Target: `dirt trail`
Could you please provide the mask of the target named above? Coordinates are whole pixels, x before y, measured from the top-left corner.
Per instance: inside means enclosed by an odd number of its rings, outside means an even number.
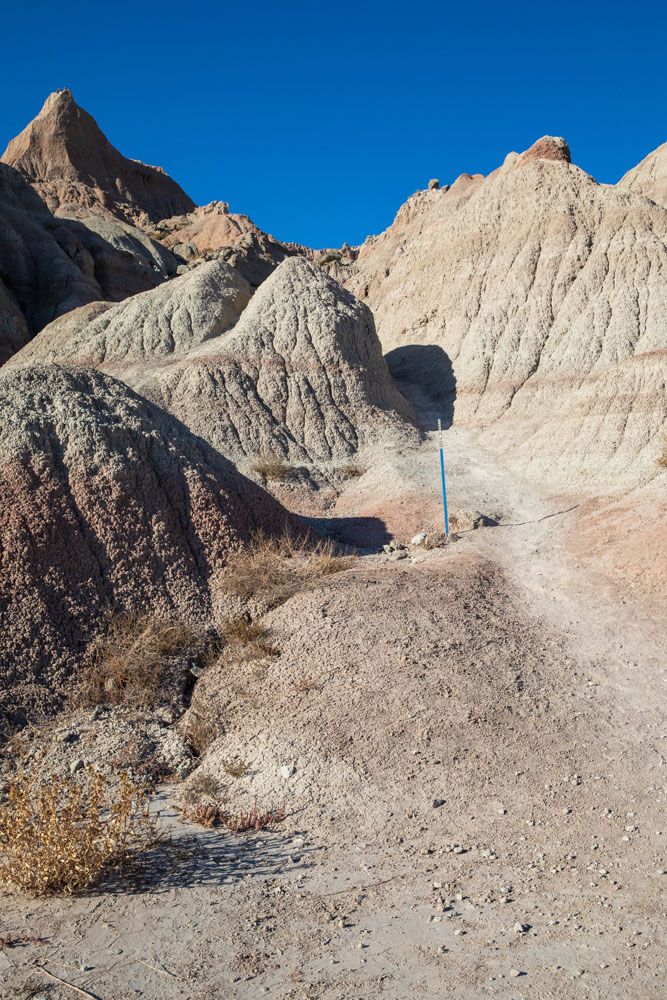
[[[111,885],[93,899],[6,904],[0,929],[48,937],[50,943],[0,951],[0,998],[75,996],[29,966],[35,961],[99,998],[194,998],[410,998],[657,998],[664,995],[667,864],[665,813],[665,630],[634,605],[618,603],[567,556],[567,537],[577,510],[525,489],[476,445],[472,433],[456,428],[446,434],[451,508],[474,508],[497,517],[500,526],[466,533],[453,546],[398,561],[376,555],[271,613],[267,619],[282,656],[256,677],[225,676],[221,694],[228,730],[201,768],[220,774],[222,760],[241,755],[252,766],[228,791],[234,802],[287,800],[290,816],[272,833],[232,838],[181,824],[166,789],[160,802],[175,838],[171,850],[156,855],[144,880],[132,894]],[[433,433],[419,450],[384,455],[338,504],[338,515],[382,518],[403,538],[440,518]],[[307,673],[313,690],[295,695],[295,683]]]

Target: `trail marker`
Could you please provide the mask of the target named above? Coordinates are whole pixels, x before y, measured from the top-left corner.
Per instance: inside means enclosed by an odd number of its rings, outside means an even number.
[[[441,418],[438,419],[439,443],[439,456],[440,462],[441,484],[444,516],[445,532],[447,537],[449,534],[449,524],[446,485],[445,465]]]

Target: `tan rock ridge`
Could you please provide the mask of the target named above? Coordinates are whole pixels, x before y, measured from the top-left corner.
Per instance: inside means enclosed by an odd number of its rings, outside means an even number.
[[[0,606],[4,623],[0,635],[0,710],[30,712],[37,706],[52,703],[56,690],[79,663],[105,612],[142,610],[205,625],[211,616],[211,582],[230,550],[245,542],[255,530],[282,531],[290,521],[280,505],[177,421],[119,382],[97,371],[36,365],[0,372],[0,508],[3,513],[0,546]]]
[[[110,144],[91,115],[78,106],[69,90],[63,89],[50,94],[38,116],[7,146],[1,161],[20,171],[33,186],[53,212],[80,217],[99,214],[132,224],[154,222],[166,217],[191,211],[195,204],[161,168],[150,166],[124,156]]]
[[[510,154],[503,165],[485,178],[473,178],[449,188],[419,192],[408,201],[386,232],[365,242],[352,266],[332,269],[340,281],[371,306],[391,370],[406,381],[430,388],[436,406],[447,418],[486,429],[486,440],[516,469],[558,489],[574,486],[615,488],[649,480],[659,472],[655,462],[666,417],[665,364],[667,357],[664,317],[667,306],[667,211],[621,188],[601,185],[571,162],[566,141],[545,136],[522,155]]]

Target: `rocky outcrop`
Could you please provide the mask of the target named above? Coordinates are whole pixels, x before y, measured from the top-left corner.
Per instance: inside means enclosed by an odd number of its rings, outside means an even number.
[[[223,260],[237,269],[253,288],[258,287],[283,260],[298,253],[308,253],[304,249],[293,244],[281,243],[257,227],[248,216],[230,212],[228,203],[218,201],[197,208],[191,213],[160,221],[155,228],[153,236],[158,239],[185,263],[208,261],[216,259]]]
[[[28,712],[53,698],[59,686],[75,668],[106,611],[150,610],[154,614],[205,624],[211,614],[211,580],[231,549],[238,546],[255,530],[282,530],[287,522],[285,511],[262,490],[242,477],[234,467],[177,421],[117,381],[97,371],[37,365],[16,370],[2,369],[0,382],[0,709]]]
[[[419,192],[400,210],[393,225],[383,234],[364,243],[354,264],[335,272],[339,279],[372,308],[390,368],[403,378],[431,386],[437,409],[456,420],[483,428],[488,443],[498,449],[516,470],[557,488],[629,485],[655,476],[659,435],[667,414],[664,317],[667,300],[667,211],[620,188],[603,186],[571,163],[566,142],[546,136],[522,155],[512,154],[489,177],[463,177],[448,189]]]
[[[286,259],[250,299],[250,288],[236,270],[221,262],[210,262],[156,290],[111,307],[85,307],[47,327],[11,364],[17,366],[37,360],[93,365],[116,375],[180,418],[187,426],[236,461],[270,452],[297,461],[326,461],[348,455],[388,435],[414,435],[410,407],[399,393],[386,368],[370,311],[317,267],[300,257]]]
[[[28,341],[34,333],[59,315],[90,301],[104,299],[118,301],[129,295],[154,287],[176,272],[177,262],[170,252],[138,230],[118,221],[101,219],[77,220],[56,218],[18,172],[0,163],[0,365]]]
[[[667,208],[667,143],[664,143],[651,153],[636,166],[626,173],[618,183],[617,188],[648,198],[664,208]]]
[[[60,233],[60,227],[20,175],[10,168],[0,164],[0,363],[22,346],[34,332],[63,312],[102,296],[99,284],[95,279],[93,261],[87,249],[73,233]]]
[[[54,213],[79,217],[94,215],[115,218],[130,224],[144,224],[190,211],[196,206],[179,186],[162,170],[125,157],[109,143],[93,118],[76,104],[70,90],[64,89],[50,95],[36,118],[7,147],[1,161],[17,169],[29,182]]]

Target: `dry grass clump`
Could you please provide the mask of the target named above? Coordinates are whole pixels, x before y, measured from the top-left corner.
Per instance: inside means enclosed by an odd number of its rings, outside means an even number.
[[[17,774],[10,780],[8,789],[0,807],[0,881],[11,884],[32,895],[81,892],[95,883],[106,869],[123,864],[131,854],[148,847],[156,838],[155,820],[148,815],[145,788],[132,781],[127,774],[122,775],[117,789],[110,788],[104,776],[90,768],[81,779],[65,779],[55,776],[40,778],[35,768]]]
[[[211,799],[215,799],[220,795],[221,789],[219,781],[212,775],[204,773],[197,773],[187,785],[183,791],[181,796],[184,803],[188,806],[193,806],[199,803],[202,798],[207,797]]]
[[[233,619],[229,619],[223,626],[221,632],[227,643],[237,653],[242,650],[244,659],[252,659],[278,656],[278,650],[268,641],[269,631],[261,622],[251,621],[243,617]]]
[[[350,463],[343,466],[341,470],[346,478],[353,479],[362,477],[368,470],[364,467],[354,463]]]
[[[106,632],[96,640],[92,647],[93,663],[84,674],[72,697],[73,703],[84,707],[102,704],[129,704],[133,706],[150,707],[159,702],[169,658],[191,647],[195,641],[195,635],[189,627],[180,622],[168,623],[150,615],[124,614],[110,618]]]
[[[280,457],[268,455],[266,456],[261,456],[253,463],[252,470],[266,481],[284,481],[293,477],[295,473],[294,469]]]
[[[215,827],[224,826],[232,832],[237,833],[252,831],[256,832],[271,826],[285,819],[286,811],[284,803],[280,808],[260,811],[256,801],[250,810],[236,814],[230,814],[218,803],[199,802],[184,811],[184,815],[193,822],[210,829]]]
[[[354,558],[337,555],[332,542],[328,540],[315,543],[289,535],[273,539],[261,533],[254,537],[250,546],[235,553],[231,556],[220,578],[220,585],[225,592],[241,599],[260,598],[269,607],[274,607],[283,602],[315,580],[350,568],[355,562]]]
[[[210,705],[201,700],[201,705],[193,703],[188,711],[182,733],[196,755],[200,758],[215,741],[222,731],[222,726],[218,715]]]
[[[226,774],[235,778],[240,778],[248,774],[249,766],[248,762],[242,761],[228,761],[223,763],[223,768]]]
[[[667,436],[663,443],[663,449],[661,454],[656,460],[657,464],[663,468],[667,468]]]

